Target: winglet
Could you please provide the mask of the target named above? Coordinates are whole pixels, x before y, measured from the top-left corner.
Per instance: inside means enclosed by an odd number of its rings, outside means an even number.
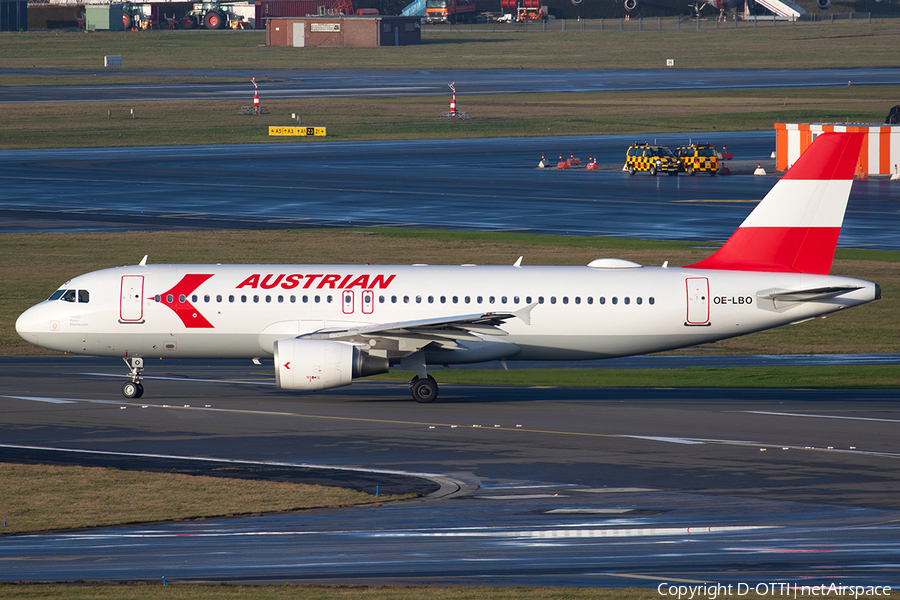
[[[139,266],[146,266],[147,261],[148,259],[148,255],[145,255],[139,263]]]
[[[829,274],[864,136],[860,133],[824,133],[819,135],[788,172],[783,176],[722,247],[714,255],[688,268]]]
[[[515,262],[513,266],[519,268],[517,267],[521,267],[523,256],[520,256]]]

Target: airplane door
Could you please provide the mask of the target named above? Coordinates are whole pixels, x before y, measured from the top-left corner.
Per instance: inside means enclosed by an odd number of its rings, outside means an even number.
[[[144,276],[140,275],[125,275],[121,277],[120,298],[120,322],[141,322],[143,318],[143,294]]]
[[[352,291],[346,290],[342,292],[343,314],[352,314],[354,311],[354,292]]]
[[[701,278],[686,278],[687,306],[687,317],[685,325],[694,326],[702,326],[709,325],[709,318],[710,314],[709,305],[709,283],[707,278]]]
[[[365,314],[372,314],[374,310],[374,292],[371,290],[367,290],[362,293],[362,312]]]

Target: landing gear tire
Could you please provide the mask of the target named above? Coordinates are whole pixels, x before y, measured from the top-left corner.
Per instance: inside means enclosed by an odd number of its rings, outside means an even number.
[[[142,384],[129,381],[123,384],[122,391],[124,397],[131,399],[135,399],[140,398],[143,394],[144,390]]]
[[[695,171],[693,167],[688,167],[686,171],[686,172],[689,176],[693,176],[695,175]]]
[[[649,172],[650,176],[656,176],[657,174],[657,169],[654,167],[650,167]]]
[[[416,402],[423,403],[430,403],[435,401],[438,396],[438,386],[435,379],[429,375],[424,378],[415,377],[409,384],[411,395]]]
[[[627,171],[630,176],[634,176],[635,172],[635,170],[633,167],[629,167]]]

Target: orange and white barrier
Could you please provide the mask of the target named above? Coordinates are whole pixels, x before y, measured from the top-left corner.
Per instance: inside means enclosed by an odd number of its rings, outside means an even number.
[[[792,124],[776,123],[776,169],[781,171],[786,170],[795,163],[819,134],[827,132],[857,132],[865,134],[859,158],[862,173],[866,175],[891,175],[893,165],[900,162],[900,125],[837,125],[815,124]]]

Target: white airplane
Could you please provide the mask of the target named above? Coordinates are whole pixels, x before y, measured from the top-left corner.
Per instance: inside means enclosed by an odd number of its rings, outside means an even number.
[[[687,267],[645,267],[629,261],[602,258],[582,267],[521,266],[521,258],[512,266],[226,265],[214,264],[150,265],[145,258],[138,265],[106,269],[76,277],[18,318],[15,328],[25,340],[48,349],[95,356],[123,357],[131,370],[122,392],[128,398],[141,397],[144,358],[273,358],[277,385],[287,390],[322,390],[350,384],[353,378],[382,373],[395,366],[416,372],[409,389],[417,402],[433,402],[438,394],[437,384],[427,371],[428,365],[448,365],[500,360],[569,360],[598,359],[656,352],[706,343],[809,319],[881,298],[878,284],[829,274],[864,134],[822,133],[720,249],[709,258]]]

